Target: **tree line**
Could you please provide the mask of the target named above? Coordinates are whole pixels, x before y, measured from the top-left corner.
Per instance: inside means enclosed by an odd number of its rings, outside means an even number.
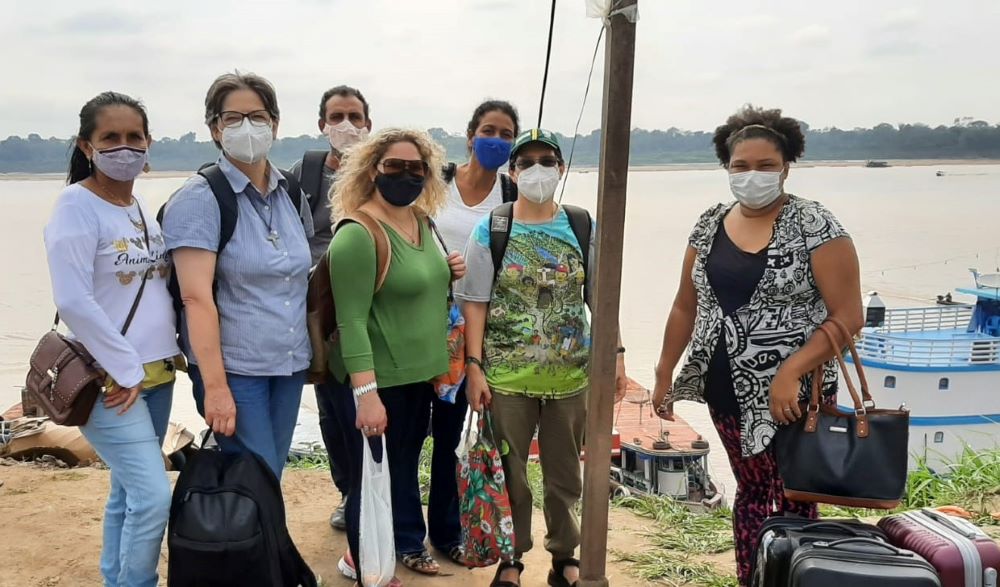
[[[986,121],[961,118],[949,126],[932,127],[922,124],[880,124],[874,127],[843,130],[838,128],[806,129],[806,160],[920,159],[1000,159],[1000,124],[992,125]],[[664,130],[632,130],[630,161],[631,165],[710,163],[715,161],[711,132],[670,129]],[[37,134],[29,134],[27,138],[12,136],[0,141],[0,173],[58,173],[66,170],[72,145],[72,139],[43,138]],[[160,138],[153,144],[150,155],[152,169],[162,171],[190,171],[218,157],[218,150],[210,140],[200,142],[192,131],[178,138]],[[308,150],[328,148],[325,137],[304,135],[276,140],[271,152],[271,160],[280,167],[288,167]],[[598,164],[601,134],[598,129],[576,137],[573,157],[573,167],[592,167]],[[428,130],[432,137],[446,149],[450,161],[465,161],[468,155],[465,136],[437,128]],[[571,137],[559,135],[565,157],[569,156],[573,142]]]

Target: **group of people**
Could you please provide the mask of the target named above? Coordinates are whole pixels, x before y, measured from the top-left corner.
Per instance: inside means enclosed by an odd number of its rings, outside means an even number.
[[[388,459],[397,560],[415,572],[433,576],[442,570],[431,550],[459,564],[464,560],[455,456],[467,410],[489,410],[502,459],[512,510],[515,558],[498,565],[492,586],[519,586],[523,554],[532,548],[532,497],[526,474],[530,448],[536,433],[542,470],[550,586],[571,586],[579,579],[577,503],[583,492],[579,465],[588,392],[625,396],[625,349],[619,340],[615,390],[589,390],[589,318],[597,227],[554,199],[566,164],[556,135],[543,129],[521,130],[516,109],[506,101],[488,100],[476,107],[467,128],[468,162],[446,165],[444,152],[425,132],[394,128],[373,131],[369,103],[355,87],[337,86],[321,95],[318,126],[331,145],[282,171],[267,159],[281,119],[276,94],[270,82],[251,73],[218,76],[206,94],[204,120],[221,155],[173,194],[159,217],[134,191],[134,181],[148,166],[152,138],[143,104],[124,94],[104,92],[83,105],[66,187],[44,232],[55,302],[61,317],[107,372],[110,385],[81,430],[112,471],[105,515],[101,570],[106,586],[155,586],[160,548],[169,513],[170,489],[161,454],[177,371],[188,371],[199,410],[223,452],[254,451],[280,479],[288,454],[311,359],[306,303],[310,270],[326,255],[336,307],[337,333],[328,349],[328,378],[315,386],[321,431],[342,502],[331,515],[330,526],[347,532],[350,547],[337,566],[347,577],[357,577],[364,443],[381,436]],[[667,420],[678,400],[707,401],[738,479],[734,513],[741,585],[746,583],[756,530],[766,516],[785,510],[815,517],[815,509],[783,500],[770,443],[777,426],[797,420],[805,375],[833,355],[814,330],[830,314],[859,329],[861,317],[857,257],[848,235],[826,208],[783,191],[790,164],[804,152],[804,138],[797,122],[776,111],[746,107],[717,130],[715,144],[736,201],[715,206],[699,219],[690,239],[657,370],[654,403]],[[465,380],[455,397],[439,395],[431,381],[449,370],[448,327],[452,296],[465,320]],[[427,522],[421,508],[418,459],[428,434],[434,439]],[[835,391],[836,373],[828,368],[824,390]],[[675,381],[673,373],[686,348],[689,356]],[[134,304],[134,316],[126,332],[121,328]]]

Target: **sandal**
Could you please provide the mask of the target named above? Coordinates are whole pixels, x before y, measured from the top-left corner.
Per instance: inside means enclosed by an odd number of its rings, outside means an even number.
[[[446,550],[438,549],[439,551],[447,556],[449,560],[456,564],[464,567],[466,564],[465,550],[463,545],[459,544],[452,547]]]
[[[409,569],[421,574],[431,576],[437,576],[440,572],[440,567],[436,561],[432,558],[427,550],[420,552],[401,555],[401,562]]]
[[[520,587],[520,575],[524,570],[524,564],[519,560],[514,560],[512,561],[502,561],[498,566],[494,578],[490,584],[490,587]],[[501,580],[500,577],[503,571],[513,568],[517,570],[519,575],[517,583]]]
[[[579,568],[580,564],[579,560],[571,558],[552,562],[552,568],[549,573],[547,583],[552,587],[574,587],[578,582],[570,583],[564,574],[565,568],[570,566]]]

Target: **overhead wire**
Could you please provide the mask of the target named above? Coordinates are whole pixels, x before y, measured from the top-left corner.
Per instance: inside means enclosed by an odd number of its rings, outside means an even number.
[[[572,166],[573,159],[580,126],[585,109],[592,81],[592,78],[605,27],[602,24],[598,35],[588,75],[584,94],[578,118],[574,129],[570,152],[559,197],[558,202],[561,203]]]
[[[538,114],[538,123],[536,128],[542,128],[542,119],[550,64],[554,31],[554,23],[556,11],[556,0],[552,0],[546,57]]]

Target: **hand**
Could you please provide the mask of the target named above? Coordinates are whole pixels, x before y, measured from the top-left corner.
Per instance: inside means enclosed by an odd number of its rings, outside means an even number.
[[[490,405],[492,397],[485,375],[477,365],[473,364],[468,364],[466,372],[466,393],[469,405],[475,411],[482,412],[483,408]]]
[[[376,391],[364,394],[359,400],[357,409],[356,428],[362,432],[366,436],[371,437],[380,436],[385,432],[388,423],[385,409]]]
[[[138,385],[130,388],[123,388],[114,384],[111,392],[105,394],[103,401],[105,408],[110,409],[122,405],[124,406],[116,413],[119,415],[123,415],[130,409],[137,399],[142,390],[142,383]]]
[[[206,389],[204,402],[205,423],[212,429],[214,433],[229,437],[234,435],[236,431],[236,422],[237,412],[235,403],[228,385],[224,385],[217,389]]]
[[[467,270],[465,261],[462,255],[457,252],[452,252],[447,256],[447,260],[451,273],[453,281],[459,280],[465,275]]]
[[[615,393],[615,403],[619,403],[626,397],[628,381],[627,378],[623,353],[619,353],[617,357],[616,368],[616,377],[615,382],[616,386]]]
[[[655,414],[660,418],[664,420],[673,422],[675,420],[672,397],[672,390],[669,386],[665,386],[661,391],[654,391],[652,399],[652,406]]]
[[[799,378],[792,376],[780,368],[771,383],[770,400],[770,411],[773,418],[776,422],[786,425],[797,421],[802,415],[798,401],[801,385]]]

